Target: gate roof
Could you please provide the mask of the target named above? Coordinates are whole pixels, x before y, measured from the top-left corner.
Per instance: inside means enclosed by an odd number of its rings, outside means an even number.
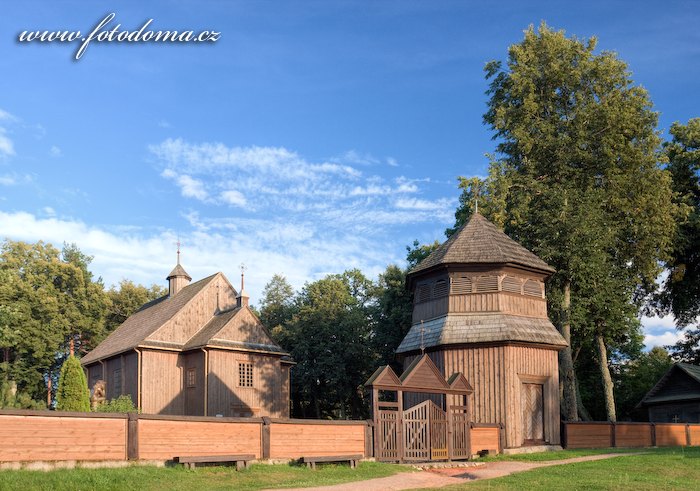
[[[428,355],[424,354],[416,358],[399,378],[390,366],[379,367],[365,383],[365,387],[381,390],[442,394],[468,394],[474,391],[462,373],[454,373],[447,382]]]

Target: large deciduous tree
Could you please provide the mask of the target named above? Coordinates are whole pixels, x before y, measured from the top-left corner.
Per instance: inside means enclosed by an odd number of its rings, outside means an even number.
[[[570,347],[561,352],[560,361],[563,390],[562,411],[565,419],[577,420],[577,399],[572,347],[594,346],[603,384],[608,419],[616,420],[612,380],[608,365],[609,350],[639,337],[639,324],[635,316],[639,304],[652,289],[659,270],[659,261],[668,258],[677,210],[672,200],[670,175],[658,165],[660,140],[656,132],[657,116],[646,91],[632,82],[627,65],[612,52],[595,53],[596,39],[578,40],[542,24],[538,30],[528,28],[523,41],[510,47],[507,63],[489,62],[484,70],[490,83],[488,109],[484,117],[498,143],[490,179],[502,206],[504,230],[558,270],[550,281],[550,303],[552,314]]]

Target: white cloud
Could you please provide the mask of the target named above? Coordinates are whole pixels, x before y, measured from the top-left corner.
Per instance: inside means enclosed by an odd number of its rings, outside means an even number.
[[[14,122],[18,121],[18,118],[6,111],[0,108],[0,121],[3,121]]]
[[[656,346],[660,346],[673,345],[678,341],[683,338],[683,333],[678,331],[666,331],[659,334],[645,334],[644,339],[645,348],[650,349]]]
[[[180,188],[182,196],[197,199],[201,201],[206,201],[208,198],[208,194],[204,187],[204,183],[202,181],[193,178],[187,174],[179,175],[175,172],[169,169],[165,169],[161,175],[164,177],[174,180]]]
[[[15,155],[14,145],[12,140],[6,135],[6,130],[0,126],[0,156],[4,155],[5,156],[11,156]]]
[[[227,203],[234,206],[243,207],[245,206],[247,202],[245,196],[240,192],[236,190],[231,189],[223,192],[220,194],[222,200]]]
[[[388,157],[386,160],[387,165],[391,166],[392,167],[398,167],[399,165],[396,159],[392,158],[393,157]]]
[[[49,152],[52,157],[59,157],[62,155],[62,151],[59,147],[54,145],[50,148],[50,152]]]
[[[660,317],[656,316],[650,317],[642,317],[641,322],[645,329],[650,329],[669,328],[676,329],[676,323],[672,315],[666,315],[668,316]]]
[[[0,211],[0,237],[31,242],[43,240],[59,247],[65,242],[75,242],[85,254],[95,256],[91,268],[95,275],[103,277],[106,285],[115,285],[124,277],[143,284],[155,283],[165,285],[165,277],[172,268],[176,259],[174,243],[179,235],[182,239],[182,264],[195,281],[217,271],[223,271],[236,286],[238,277],[238,265],[243,262],[247,265],[246,286],[254,303],[258,303],[265,284],[276,273],[284,274],[295,288],[301,288],[305,282],[316,280],[328,272],[339,273],[347,268],[358,267],[368,276],[375,277],[390,262],[395,260],[391,252],[373,245],[368,239],[350,232],[320,235],[314,222],[280,220],[228,219],[201,219],[195,212],[187,216],[195,229],[183,235],[170,230],[148,229],[117,225],[91,226],[79,220],[50,217],[42,218],[26,212],[11,213]]]
[[[157,125],[161,128],[169,129],[173,126],[166,120],[162,119],[158,121]]]
[[[442,198],[433,201],[415,198],[398,198],[395,203],[395,207],[402,209],[427,211],[428,210],[443,211],[450,210],[454,211],[456,204],[453,199],[446,198]]]
[[[0,185],[9,186],[15,185],[16,181],[14,177],[7,175],[3,175],[5,176],[0,176]]]

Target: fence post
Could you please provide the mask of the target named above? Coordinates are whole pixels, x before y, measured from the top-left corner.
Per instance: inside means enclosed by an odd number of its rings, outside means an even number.
[[[690,424],[687,423],[686,426],[686,438],[687,446],[691,446],[691,439]]]
[[[652,447],[656,447],[657,446],[656,439],[656,427],[655,423],[651,423],[651,433]]]
[[[262,419],[261,435],[262,451],[262,459],[270,459],[270,449],[271,445],[270,432],[271,420],[268,416],[263,416]]]
[[[373,433],[373,427],[374,425],[372,419],[366,419],[365,436],[365,458],[373,457],[373,444],[374,440]]]
[[[138,426],[138,413],[128,413],[127,430],[127,460],[138,460],[139,458]]]
[[[565,449],[567,448],[567,434],[568,422],[564,421],[561,422],[560,435],[560,442],[561,446]]]

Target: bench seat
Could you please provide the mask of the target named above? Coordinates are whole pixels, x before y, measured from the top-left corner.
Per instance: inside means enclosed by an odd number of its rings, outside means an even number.
[[[235,463],[237,471],[246,468],[247,468],[249,462],[257,458],[252,454],[241,454],[237,455],[223,455],[201,456],[180,456],[175,458],[176,462],[183,464],[188,468],[193,469],[197,463]]]
[[[306,464],[310,469],[316,469],[316,463],[349,462],[351,468],[356,468],[357,462],[363,458],[363,456],[359,454],[354,455],[334,456],[304,456],[301,458],[301,462]]]

